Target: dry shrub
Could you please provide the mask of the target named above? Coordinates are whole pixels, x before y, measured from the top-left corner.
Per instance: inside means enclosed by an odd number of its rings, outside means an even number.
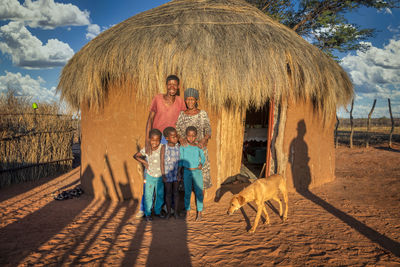
[[[37,103],[39,108],[35,110],[32,108],[30,99],[25,97],[16,97],[13,91],[9,91],[6,95],[0,95],[0,188],[11,183],[16,183],[33,180],[67,171],[72,167],[72,144],[76,122],[72,121],[72,114],[60,115],[59,113],[60,109],[58,104]]]

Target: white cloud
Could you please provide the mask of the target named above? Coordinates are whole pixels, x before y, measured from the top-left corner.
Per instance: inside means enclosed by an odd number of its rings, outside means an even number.
[[[73,56],[74,52],[69,45],[56,39],[49,39],[45,45],[36,37],[29,32],[22,22],[11,22],[8,24],[0,27],[0,50],[2,53],[11,55],[12,62],[15,65],[26,68],[49,68],[58,66],[62,66]]]
[[[28,75],[23,76],[21,73],[13,73],[5,71],[6,74],[4,76],[0,76],[0,93],[5,93],[9,90],[15,90],[17,95],[22,96],[32,97],[32,100],[42,102],[48,102],[48,103],[59,100],[59,98],[56,94],[56,87],[52,87],[51,89],[47,89],[41,85],[46,82],[39,76],[36,80]]]
[[[65,26],[69,25],[74,26],[90,25],[89,16],[89,12],[85,10],[83,11],[76,6],[71,4],[55,3],[54,0],[36,0],[38,1],[26,0],[22,6],[17,0],[4,0],[0,2],[0,20],[22,21],[34,28],[53,29],[60,26]]]
[[[354,84],[360,86],[362,92],[372,92],[374,91],[379,92],[386,88],[386,89],[390,89],[391,85],[399,89],[400,89],[400,40],[391,39],[388,44],[382,48],[378,48],[371,45],[371,43],[367,43],[372,47],[365,52],[357,51],[356,55],[348,55],[343,58],[341,65],[349,72]]]
[[[400,40],[395,37],[388,41],[390,42],[381,48],[375,47],[369,42],[370,49],[364,52],[358,50],[356,55],[348,55],[343,58],[341,64],[343,68],[347,70],[355,86],[356,98],[354,111],[356,117],[366,117],[370,110],[374,99],[377,99],[377,107],[374,112],[374,116],[379,117],[385,116],[388,117],[387,99],[390,98],[395,103],[400,102]],[[397,115],[400,114],[400,107],[398,104],[392,104],[393,113]]]
[[[92,39],[98,35],[99,33],[100,35],[101,30],[99,25],[95,24],[90,24],[87,29],[86,39]]]

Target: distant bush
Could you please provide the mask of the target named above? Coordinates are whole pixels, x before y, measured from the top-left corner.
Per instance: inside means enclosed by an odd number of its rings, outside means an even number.
[[[72,164],[72,143],[77,122],[72,119],[72,114],[63,115],[59,114],[60,106],[56,104],[38,103],[38,109],[33,110],[31,101],[25,97],[16,97],[13,91],[9,91],[6,95],[0,95],[0,187],[13,183],[39,179],[39,178],[57,174],[64,172],[70,169]]]

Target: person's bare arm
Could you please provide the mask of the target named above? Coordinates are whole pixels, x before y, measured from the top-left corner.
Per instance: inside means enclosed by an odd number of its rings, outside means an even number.
[[[165,145],[162,145],[161,150],[161,154],[160,158],[161,156],[160,162],[161,162],[160,164],[163,182],[167,182],[166,176],[165,173]]]
[[[207,147],[208,143],[208,141],[211,137],[210,135],[206,134],[203,139],[200,140],[198,144],[198,147],[201,148]]]
[[[138,152],[134,154],[133,158],[144,165],[147,170],[148,168],[148,163],[147,161],[142,158],[144,158],[144,154],[143,156],[140,152]]]
[[[146,153],[150,154],[151,152],[151,150],[149,138],[149,133],[152,128],[153,123],[154,121],[155,113],[154,111],[150,111],[146,125],[145,140],[145,149]]]

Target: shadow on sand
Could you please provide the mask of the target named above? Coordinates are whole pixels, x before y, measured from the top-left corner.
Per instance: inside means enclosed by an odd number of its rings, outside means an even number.
[[[378,232],[357,220],[351,216],[333,206],[310,191],[309,188],[311,181],[311,173],[308,165],[309,161],[308,147],[304,139],[306,132],[306,125],[304,120],[298,121],[297,131],[298,133],[295,139],[292,140],[289,151],[290,154],[289,161],[291,165],[293,176],[293,183],[297,192],[307,199],[323,208],[328,212],[335,216],[343,222],[369,239],[392,253],[398,257],[400,257],[400,243],[397,242]]]

